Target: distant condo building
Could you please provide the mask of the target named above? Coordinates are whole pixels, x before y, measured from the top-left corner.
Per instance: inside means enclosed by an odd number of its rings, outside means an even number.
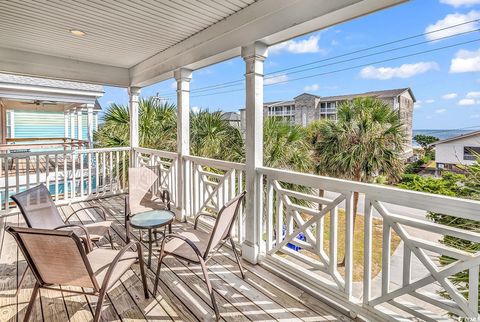
[[[405,152],[406,157],[412,155],[412,129],[413,107],[416,100],[410,88],[401,88],[399,89],[385,90],[345,95],[324,97],[307,93],[303,93],[288,101],[277,101],[264,103],[264,117],[279,117],[299,125],[306,126],[313,121],[317,120],[326,119],[337,120],[337,108],[342,102],[352,100],[359,97],[374,97],[386,102],[393,108],[398,111],[405,128],[406,143]],[[243,133],[245,128],[245,110],[241,109],[241,127]]]

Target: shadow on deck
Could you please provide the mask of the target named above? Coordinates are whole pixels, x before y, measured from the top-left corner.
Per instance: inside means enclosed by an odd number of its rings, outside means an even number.
[[[215,293],[222,320],[227,321],[264,321],[269,320],[298,321],[348,321],[349,319],[324,303],[257,265],[253,266],[243,261],[246,272],[246,279],[242,280],[231,250],[225,247],[208,262],[209,274]],[[134,265],[109,292],[102,315],[103,320],[108,321],[132,320],[139,321],[199,321],[214,320],[214,314],[199,266],[186,264],[167,256],[162,267],[160,287],[157,296],[144,300],[138,265]],[[0,219],[0,321],[22,321],[34,282],[33,277],[29,272],[17,297],[15,294],[16,286],[21,275],[26,268],[26,264],[12,237],[4,232],[5,225],[23,225],[23,219],[19,214]],[[96,297],[66,293],[42,289],[33,312],[32,321],[89,321],[93,319],[92,312],[95,308]],[[117,196],[61,207],[61,212],[65,217],[73,211],[89,204],[100,205],[105,209],[110,220],[113,220],[114,244],[119,249],[125,244],[125,230],[123,224],[123,196]],[[147,270],[149,291],[152,295],[158,251],[154,251],[151,268]],[[79,213],[76,219],[84,224],[101,218],[92,209]],[[175,223],[174,230],[182,229],[184,224]],[[110,247],[105,239],[99,247]],[[138,230],[134,237],[138,239]]]

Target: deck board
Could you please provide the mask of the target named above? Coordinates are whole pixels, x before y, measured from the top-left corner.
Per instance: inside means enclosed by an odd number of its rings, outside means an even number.
[[[246,271],[246,279],[242,280],[231,250],[225,247],[208,262],[209,274],[223,321],[348,321],[349,319],[324,303],[270,272],[260,266],[243,263]],[[168,257],[163,262],[158,294],[153,297],[153,286],[158,259],[158,251],[154,251],[151,268],[147,269],[147,277],[150,299],[144,299],[138,263],[134,265],[108,294],[102,313],[102,321],[205,321],[214,320],[214,314],[200,268],[195,265],[190,265]],[[29,272],[17,299],[14,295],[17,282],[26,265],[11,236],[3,232],[3,227],[8,224],[12,225],[23,224],[19,215],[14,215],[0,219],[0,309],[1,321],[21,321],[34,283],[33,275]],[[92,321],[97,297],[42,290],[36,304],[33,321]],[[126,238],[123,223],[124,196],[117,196],[63,206],[59,209],[64,219],[75,210],[91,205],[101,205],[106,212],[108,219],[114,222],[112,226],[114,245],[116,249],[124,247]],[[87,223],[102,219],[95,210],[86,210],[72,217],[71,222]],[[108,240],[101,240],[99,247],[111,248]],[[174,223],[174,230],[182,230],[186,224]],[[138,241],[138,231],[132,231],[132,240]],[[145,258],[147,249],[146,245],[142,245]]]

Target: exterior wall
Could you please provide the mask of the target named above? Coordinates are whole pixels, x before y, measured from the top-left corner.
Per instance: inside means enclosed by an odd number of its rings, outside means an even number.
[[[318,118],[318,113],[317,108],[319,99],[314,96],[310,95],[301,95],[295,98],[295,124],[305,126]]]
[[[474,163],[474,160],[464,160],[464,147],[480,147],[480,134],[478,135],[439,144],[435,146],[435,156],[437,167],[442,167],[442,165],[455,164],[470,165]]]
[[[64,130],[64,112],[40,112],[32,111],[12,110],[8,112],[14,114],[13,120],[14,138],[33,138],[37,137],[56,138],[61,138],[65,137]],[[87,115],[85,112],[82,116],[82,136],[85,141],[88,137]],[[94,116],[94,124],[96,118]],[[77,131],[75,131],[75,135],[77,135]]]
[[[404,92],[399,98],[399,103],[398,107],[400,115],[400,118],[404,126],[405,130],[406,140],[405,147],[405,153],[410,157],[413,153],[412,144],[413,146],[413,115],[414,103],[413,99],[408,92]]]

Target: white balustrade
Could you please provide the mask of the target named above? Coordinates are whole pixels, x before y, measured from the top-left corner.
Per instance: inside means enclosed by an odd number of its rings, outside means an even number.
[[[468,252],[447,246],[440,241],[443,236],[455,237],[475,243],[480,243],[480,232],[456,228],[432,222],[424,216],[429,212],[440,213],[466,219],[480,220],[480,202],[417,192],[377,185],[361,183],[270,168],[259,168],[266,184],[265,198],[266,222],[264,231],[266,252],[262,263],[281,270],[286,276],[310,289],[314,289],[349,308],[353,315],[374,316],[382,320],[402,320],[415,318],[427,321],[450,320],[449,313],[471,320],[479,320],[478,304],[480,252]],[[354,238],[353,193],[359,193],[364,209],[358,209],[357,225],[363,224],[363,238]],[[466,272],[469,283],[455,284],[450,278],[458,272]],[[445,265],[439,260],[442,255],[452,259],[452,263]],[[422,215],[411,215],[410,209],[417,209]],[[374,236],[381,239],[374,248],[373,243]],[[340,248],[345,250],[344,259],[338,252]],[[324,226],[328,215],[329,227]],[[342,220],[343,227],[339,224],[340,212]],[[381,259],[377,258],[381,248]],[[354,253],[357,259],[354,265]],[[341,238],[345,245],[339,243]]]
[[[47,186],[56,202],[60,203],[84,200],[90,198],[96,198],[124,192],[126,175],[121,175],[121,169],[128,161],[129,148],[109,148],[107,149],[82,149],[72,150],[28,152],[0,154],[0,187],[1,213],[5,214],[15,210],[15,206],[9,196],[42,183]]]

